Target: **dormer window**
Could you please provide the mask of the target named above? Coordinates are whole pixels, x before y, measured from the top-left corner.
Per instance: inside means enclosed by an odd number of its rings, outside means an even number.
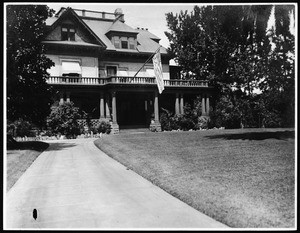
[[[115,48],[118,48],[119,50],[120,46],[120,41],[118,37],[114,37],[114,44]]]
[[[121,42],[122,49],[128,49],[128,41],[124,41],[126,40],[122,41]]]
[[[132,50],[136,49],[136,41],[134,37],[125,37],[113,36],[111,39],[111,41],[116,49],[128,49]]]
[[[72,25],[64,25],[63,27],[62,25],[61,35],[61,39],[64,41],[75,41],[75,27]]]
[[[134,38],[131,38],[130,36],[129,41],[129,49],[135,49],[135,42]]]

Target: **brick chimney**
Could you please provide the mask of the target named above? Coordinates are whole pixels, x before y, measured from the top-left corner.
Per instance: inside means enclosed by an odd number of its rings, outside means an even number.
[[[119,20],[124,23],[125,22],[124,17],[124,16],[123,12],[121,8],[117,8],[114,13],[115,17],[116,20],[119,16]]]

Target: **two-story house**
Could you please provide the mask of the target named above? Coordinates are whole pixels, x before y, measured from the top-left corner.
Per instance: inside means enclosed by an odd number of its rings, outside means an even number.
[[[47,56],[56,64],[48,71],[51,77],[47,80],[57,91],[57,98],[60,102],[71,101],[88,114],[92,124],[96,124],[101,120],[111,121],[113,132],[117,132],[123,128],[132,126],[151,127],[161,130],[159,118],[163,107],[178,114],[183,113],[183,106],[198,95],[202,95],[202,115],[208,115],[209,109],[209,100],[212,89],[206,81],[192,80],[181,80],[178,71],[168,64],[170,59],[166,49],[159,44],[160,39],[145,28],[133,28],[126,24],[122,10],[118,8],[114,13],[100,12],[67,8],[61,8],[54,17],[47,19],[49,30],[43,42],[47,50]],[[159,95],[154,73],[152,60],[143,67],[145,62],[160,46],[165,90]],[[86,125],[86,120],[82,119],[81,123]],[[142,67],[137,75],[134,74]]]

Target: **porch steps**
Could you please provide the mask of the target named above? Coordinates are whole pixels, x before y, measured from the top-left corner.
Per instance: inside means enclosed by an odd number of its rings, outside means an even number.
[[[149,127],[145,128],[147,127],[133,127],[135,126],[129,127],[130,126],[126,127],[120,127],[119,132],[119,134],[138,134],[150,132]]]

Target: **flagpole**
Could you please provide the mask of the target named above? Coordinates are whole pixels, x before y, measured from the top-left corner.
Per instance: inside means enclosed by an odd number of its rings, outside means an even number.
[[[145,65],[157,52],[162,46],[160,45],[158,49],[150,56],[142,66],[136,73],[132,78],[130,81],[131,82],[136,76]]]

